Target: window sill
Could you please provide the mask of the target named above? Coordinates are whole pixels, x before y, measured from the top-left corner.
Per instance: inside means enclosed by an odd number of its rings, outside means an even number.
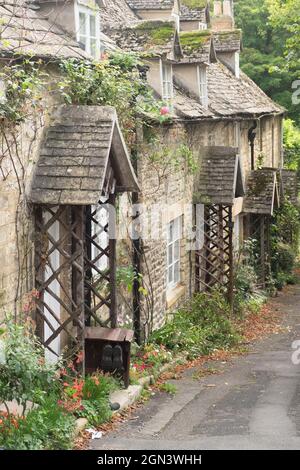
[[[185,295],[186,291],[186,287],[185,285],[179,284],[179,285],[175,287],[167,293],[167,309],[170,309],[173,305],[177,303],[177,302],[181,297]]]

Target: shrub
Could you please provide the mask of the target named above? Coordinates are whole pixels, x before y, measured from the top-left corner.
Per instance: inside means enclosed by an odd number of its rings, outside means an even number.
[[[168,322],[161,328],[153,333],[151,340],[159,344],[164,344],[168,349],[176,351],[187,351],[192,358],[199,355],[211,353],[214,349],[227,348],[231,346],[237,342],[239,338],[229,319],[230,313],[230,308],[222,292],[215,291],[210,295],[203,293],[197,294],[186,306],[174,313],[172,320]]]
[[[31,401],[36,403],[40,403],[46,394],[59,388],[59,383],[57,380],[57,370],[58,366],[45,362],[44,355],[44,350],[41,344],[32,332],[30,324],[18,325],[8,319],[6,323],[6,328],[5,332],[2,336],[2,360],[0,366],[0,401],[4,402],[14,400],[19,404],[23,406],[25,413],[26,402]]]
[[[276,271],[279,272],[290,273],[292,272],[294,267],[295,267],[296,255],[292,247],[290,245],[282,243],[278,243],[276,247],[276,251],[273,258],[274,262],[276,265]]]
[[[75,417],[67,413],[57,406],[57,399],[55,395],[44,398],[43,403],[38,407],[29,412],[26,417],[16,418],[14,424],[10,426],[6,426],[0,434],[0,446],[9,450],[58,450],[70,449],[72,446],[72,440],[74,436],[75,424]]]

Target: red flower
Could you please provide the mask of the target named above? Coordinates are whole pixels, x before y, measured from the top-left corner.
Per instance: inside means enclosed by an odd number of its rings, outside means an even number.
[[[167,106],[162,106],[160,110],[160,114],[163,116],[169,114],[170,112],[169,107]]]

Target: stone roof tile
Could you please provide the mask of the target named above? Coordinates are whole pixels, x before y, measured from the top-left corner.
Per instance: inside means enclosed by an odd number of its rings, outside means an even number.
[[[214,45],[216,52],[240,52],[242,48],[242,34],[241,30],[237,30],[213,32],[213,39]]]
[[[208,11],[207,2],[206,0],[181,0],[180,19],[184,21],[198,21],[203,23],[207,22]]]
[[[174,0],[127,0],[127,3],[131,9],[136,10],[153,10],[157,9],[162,10],[167,9],[172,9],[174,5]]]
[[[101,198],[109,158],[116,178],[117,191],[138,191],[138,186],[118,124],[114,108],[97,106],[73,106],[63,105],[58,108],[52,117],[51,125],[47,129],[41,146],[40,155],[33,178],[29,197],[32,203],[47,204],[95,204]]]
[[[233,205],[234,198],[244,196],[244,189],[240,159],[238,155],[238,149],[230,147],[207,147],[204,150],[201,160],[198,177],[195,184],[194,197],[195,202],[209,205],[214,204]]]
[[[246,196],[244,199],[244,205],[243,210],[247,213],[253,213],[265,215],[272,215],[274,210],[279,204],[279,196],[278,192],[277,175],[276,177],[277,170],[272,168],[265,168],[252,171],[248,176],[246,186]]]
[[[0,16],[1,20],[0,27],[0,33],[1,37],[0,46],[0,55],[23,54],[30,55],[34,57],[45,58],[80,58],[85,59],[89,57],[80,47],[79,44],[70,37],[53,23],[42,17],[38,10],[34,11],[23,1],[13,0],[9,2],[5,1],[0,1]]]

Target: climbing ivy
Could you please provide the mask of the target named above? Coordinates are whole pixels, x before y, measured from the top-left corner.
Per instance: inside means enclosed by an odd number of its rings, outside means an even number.
[[[48,77],[46,73],[41,70],[41,62],[34,62],[28,59],[25,59],[13,65],[8,65],[3,67],[0,72],[0,78],[4,85],[4,92],[0,104],[0,117],[6,121],[17,123],[21,122],[26,118],[28,111],[28,102],[31,108],[35,108],[38,107],[42,98],[42,90],[45,79]]]
[[[63,79],[59,84],[59,89],[66,103],[84,105],[109,105],[116,108],[120,122],[128,144],[133,143],[137,116],[140,116],[139,121],[143,122],[142,115],[147,115],[161,122],[169,119],[169,111],[162,113],[163,103],[154,99],[152,92],[147,84],[146,78],[141,71],[142,65],[137,55],[126,53],[114,53],[106,56],[101,62],[81,61],[75,59],[71,59],[61,62],[61,68],[63,75]]]

